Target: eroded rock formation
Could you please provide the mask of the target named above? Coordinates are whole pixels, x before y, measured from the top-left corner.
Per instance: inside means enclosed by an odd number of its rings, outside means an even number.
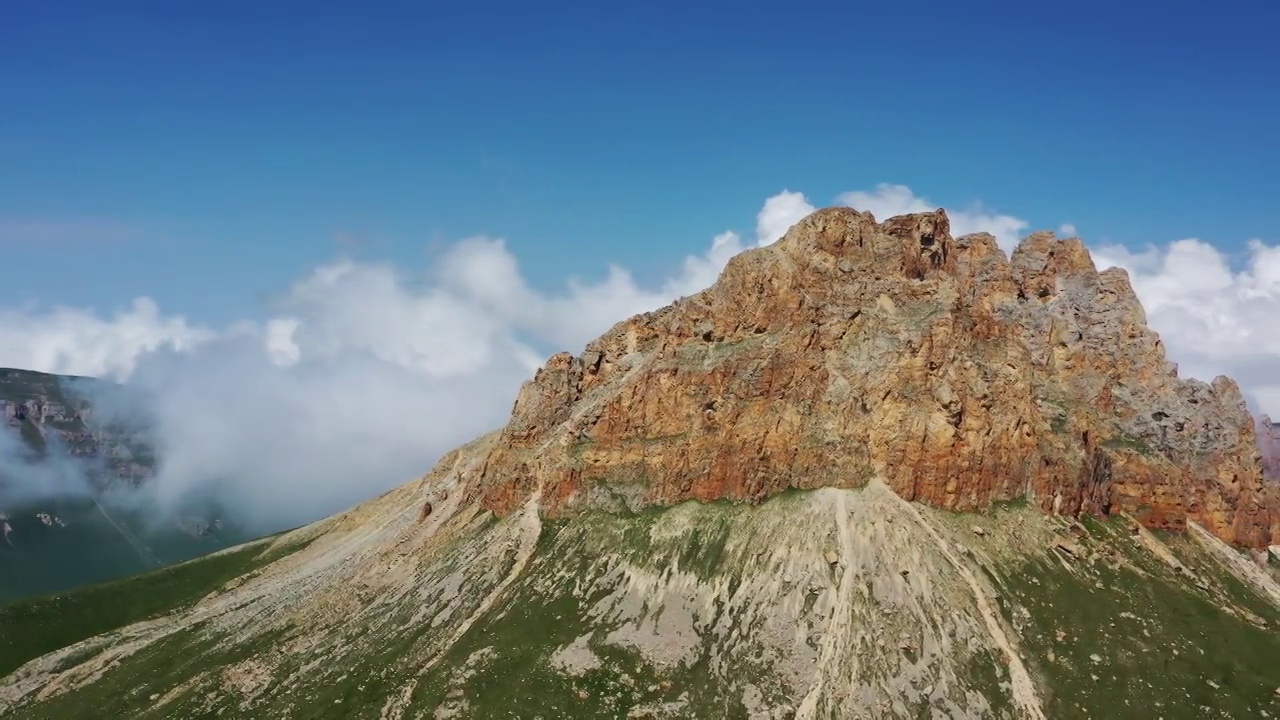
[[[540,487],[544,510],[553,515],[588,506],[639,508],[691,499],[756,501],[790,488],[859,487],[879,475],[902,497],[961,511],[1025,496],[1045,511],[1072,515],[1128,511],[1152,528],[1181,529],[1191,519],[1227,541],[1256,547],[1280,541],[1280,497],[1265,486],[1253,419],[1235,382],[1222,376],[1209,383],[1179,378],[1121,269],[1097,270],[1081,241],[1038,232],[1024,239],[1009,259],[986,233],[952,238],[944,211],[898,217],[879,223],[868,213],[835,207],[810,214],[775,244],[735,256],[714,286],[663,309],[622,321],[578,355],[556,354],[520,392],[513,414],[473,487],[486,508],[508,514]]]

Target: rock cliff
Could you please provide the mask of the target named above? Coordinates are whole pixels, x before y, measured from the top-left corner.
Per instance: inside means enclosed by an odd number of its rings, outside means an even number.
[[[49,455],[79,460],[84,476],[95,491],[141,486],[152,475],[155,454],[148,437],[137,428],[127,427],[118,417],[95,418],[91,397],[111,388],[105,381],[87,377],[57,375],[22,369],[0,368],[0,411],[4,418],[0,432],[14,432],[28,452],[23,462],[39,462]],[[0,473],[0,488],[6,483],[22,483],[22,477],[6,477]]]
[[[869,213],[835,207],[810,214],[775,244],[735,256],[712,288],[618,324],[577,356],[557,353],[520,392],[509,421],[471,490],[485,508],[507,515],[540,488],[543,511],[552,516],[590,508],[668,506],[688,499],[756,501],[789,489],[857,488],[880,476],[902,497],[945,509],[970,510],[1026,496],[1043,511],[1073,516],[1129,512],[1150,528],[1181,530],[1192,520],[1228,542],[1255,547],[1280,542],[1280,495],[1264,484],[1254,421],[1234,380],[1180,380],[1121,268],[1098,272],[1081,240],[1034,232],[1007,258],[989,234],[952,238],[944,210],[877,221]]]

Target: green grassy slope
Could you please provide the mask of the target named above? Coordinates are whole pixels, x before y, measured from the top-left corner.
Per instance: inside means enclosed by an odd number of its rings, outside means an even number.
[[[909,515],[851,508],[844,524],[862,523],[852,535],[839,519],[844,511],[809,493],[793,493],[755,508],[719,503],[624,515],[598,513],[542,524],[527,565],[518,559],[514,520],[471,519],[422,558],[421,573],[381,588],[346,579],[326,602],[350,601],[325,620],[311,610],[269,623],[265,607],[251,610],[262,630],[207,619],[179,628],[108,669],[98,681],[11,712],[13,718],[387,717],[584,718],[748,718],[771,706],[775,717],[792,717],[813,677],[788,678],[788,668],[823,664],[829,650],[837,650],[815,717],[836,717],[864,700],[897,717],[1016,717],[1005,658],[991,649],[962,583],[957,583]],[[937,525],[981,578],[1034,682],[1047,717],[1220,718],[1279,716],[1280,611],[1224,569],[1206,549],[1184,536],[1162,538],[1180,570],[1155,555],[1120,521],[1086,522],[1077,535],[1026,508],[1009,507],[979,518],[988,530],[979,538],[967,531],[975,516],[955,515]],[[0,638],[13,634],[26,657],[108,627],[190,603],[235,575],[263,567],[264,557],[248,548],[140,578],[13,606],[0,613]],[[82,613],[89,619],[56,635],[44,634],[61,618]],[[1044,537],[1071,537],[1073,555],[1043,543]],[[367,577],[400,577],[393,563]],[[904,644],[901,631],[921,641]],[[835,547],[840,561],[826,562]]]
[[[9,674],[29,660],[97,635],[189,606],[227,582],[250,573],[281,555],[267,550],[264,540],[192,561],[135,577],[84,587],[68,592],[26,599],[0,606],[0,677]]]
[[[1207,718],[1266,717],[1260,713],[1280,714],[1280,610],[1266,602],[1184,537],[1164,538],[1184,568],[1195,567],[1195,576],[1178,570],[1143,549],[1126,530],[1127,522],[1085,520],[1089,535],[1078,543],[1085,559],[1054,550],[1021,565],[992,569],[1003,595],[1002,610],[1007,621],[1016,628],[1024,648],[1044,686],[1047,713],[1054,718],[1122,717]]]

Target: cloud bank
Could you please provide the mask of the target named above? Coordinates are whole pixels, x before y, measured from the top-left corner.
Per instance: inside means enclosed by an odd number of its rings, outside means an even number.
[[[319,518],[420,475],[444,452],[504,423],[519,386],[553,351],[578,349],[618,321],[710,286],[730,257],[750,247],[772,243],[815,208],[803,194],[786,190],[764,201],[751,236],[728,231],[715,237],[703,253],[686,257],[666,280],[645,288],[624,268],[611,265],[597,281],[569,280],[558,293],[541,293],[526,283],[517,260],[500,239],[477,237],[454,243],[431,266],[414,274],[386,264],[336,260],[297,280],[268,320],[212,329],[163,312],[147,297],[108,317],[84,309],[23,307],[0,311],[0,366],[104,377],[124,382],[156,429],[161,463],[147,498],[163,511],[202,496],[214,497],[259,531]],[[1113,264],[1127,267],[1151,320],[1184,373],[1207,379],[1221,372],[1239,378],[1257,408],[1280,415],[1280,334],[1271,330],[1280,312],[1280,248],[1254,242],[1246,266],[1234,270],[1221,252],[1199,240],[1181,240],[1163,248],[1095,250],[1100,269]],[[872,212],[879,219],[938,207],[905,186],[885,184],[839,195],[836,202]],[[954,234],[990,231],[1007,252],[1030,226],[1026,220],[976,207],[950,211]]]

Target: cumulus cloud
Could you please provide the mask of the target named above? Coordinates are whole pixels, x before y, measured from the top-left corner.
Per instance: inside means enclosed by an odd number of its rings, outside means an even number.
[[[784,190],[780,193],[767,199],[757,217],[757,245],[763,246],[773,243],[782,237],[791,226],[815,210],[802,193]]]
[[[1058,233],[1065,237],[1073,237],[1077,235],[1077,229],[1075,225],[1070,223],[1064,223],[1059,228]]]
[[[118,311],[111,318],[103,318],[93,311],[59,306],[43,310],[31,304],[11,309],[0,309],[0,366],[36,369],[54,373],[87,375],[121,379],[131,374],[138,357],[144,353],[167,347],[177,350],[189,350],[216,335],[212,330],[190,325],[182,316],[163,316],[155,302],[148,297],[140,297],[127,309]]]
[[[127,398],[101,398],[104,407],[143,417],[155,431],[161,463],[144,496],[160,510],[177,508],[195,499],[212,498],[230,507],[239,520],[261,531],[306,521],[368,498],[424,472],[443,452],[503,424],[519,386],[554,350],[576,351],[614,323],[710,286],[731,257],[751,247],[769,245],[815,208],[804,194],[787,190],[767,199],[755,219],[754,235],[723,231],[702,252],[685,257],[662,282],[642,286],[626,268],[610,265],[597,279],[569,279],[558,292],[540,292],[527,284],[517,259],[499,238],[475,237],[450,244],[425,268],[410,270],[385,264],[338,259],[299,277],[265,319],[212,329],[162,312],[146,297],[107,317],[85,309],[23,307],[0,311],[0,365],[123,380]],[[1262,405],[1280,412],[1280,342],[1267,331],[1280,308],[1280,253],[1255,242],[1248,268],[1233,271],[1223,256],[1204,242],[1184,241],[1135,253],[1115,246],[1099,253],[1100,263],[1128,267],[1155,326],[1165,335],[1172,357],[1203,378],[1226,371],[1242,379]],[[904,186],[887,184],[838,196],[837,203],[871,211],[879,219],[938,207]],[[951,213],[954,233],[990,231],[1007,251],[1029,224],[1025,220],[975,206]]]

